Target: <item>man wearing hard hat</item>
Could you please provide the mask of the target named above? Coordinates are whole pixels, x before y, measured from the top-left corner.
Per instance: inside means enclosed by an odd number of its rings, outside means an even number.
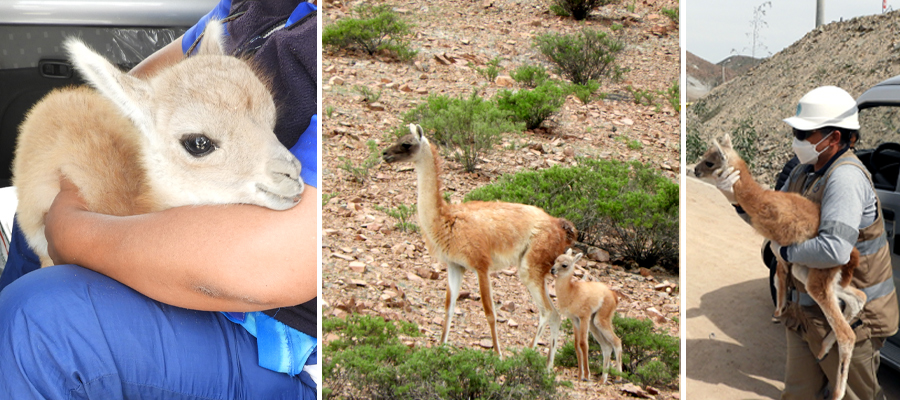
[[[886,338],[897,332],[900,313],[893,283],[889,252],[879,201],[866,168],[850,149],[850,138],[859,134],[858,110],[854,98],[844,90],[833,86],[823,86],[810,91],[800,99],[795,116],[783,120],[793,128],[793,150],[800,163],[791,173],[782,190],[797,193],[821,205],[819,235],[807,241],[783,247],[776,243],[771,244],[772,251],[784,261],[814,268],[830,268],[847,264],[854,246],[860,251],[860,263],[853,276],[852,285],[866,293],[867,302],[858,319],[850,322],[857,338],[849,369],[845,399],[880,399],[885,398],[876,376],[880,360],[880,350]],[[787,356],[783,399],[813,399],[830,398],[838,368],[838,348],[834,345],[823,360],[817,360],[815,355],[822,347],[822,340],[831,329],[818,305],[810,298],[801,282],[790,276],[787,309],[782,318],[787,335]],[[726,197],[733,199],[732,186],[739,176],[738,170],[718,176],[717,185]]]

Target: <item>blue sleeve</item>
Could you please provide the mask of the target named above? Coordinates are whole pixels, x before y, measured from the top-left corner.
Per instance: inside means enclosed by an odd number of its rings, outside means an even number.
[[[7,262],[0,278],[0,292],[8,285],[25,274],[31,272],[40,268],[40,259],[28,245],[23,233],[16,219],[14,220]]]
[[[187,53],[187,51],[205,29],[207,24],[210,19],[223,19],[229,15],[231,4],[231,0],[220,0],[219,4],[212,10],[198,21],[199,22],[185,32],[182,39],[182,49],[183,53]]]
[[[318,176],[317,172],[318,156],[318,144],[317,115],[313,115],[307,129],[302,133],[297,142],[290,150],[297,158],[301,163],[301,177],[305,184],[318,188]]]

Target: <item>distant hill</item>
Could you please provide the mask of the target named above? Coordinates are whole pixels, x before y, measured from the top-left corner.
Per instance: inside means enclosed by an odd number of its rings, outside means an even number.
[[[835,85],[843,88],[856,98],[871,86],[900,73],[900,42],[897,38],[897,28],[900,24],[900,10],[889,13],[860,17],[824,25],[814,29],[792,45],[766,59],[750,71],[715,88],[686,109],[686,127],[689,143],[702,142],[705,148],[711,138],[739,130],[755,132],[759,137],[753,142],[758,153],[752,169],[763,183],[772,183],[776,174],[791,156],[790,128],[781,120],[794,114],[797,102],[806,92],[823,85]],[[874,138],[863,130],[859,148],[872,147],[885,138]],[[688,156],[686,161],[689,165],[695,161]],[[691,155],[691,145],[685,150]]]
[[[703,96],[715,87],[736,77],[745,73],[763,61],[763,59],[755,59],[751,57],[738,55],[729,57],[715,64],[712,63],[688,51],[686,51],[687,63],[686,67],[687,79],[687,101],[691,102],[695,101]]]

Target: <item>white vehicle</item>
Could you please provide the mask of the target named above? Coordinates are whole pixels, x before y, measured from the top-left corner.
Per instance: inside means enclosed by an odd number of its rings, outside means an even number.
[[[857,151],[857,155],[864,163],[872,175],[877,194],[881,202],[887,238],[890,246],[895,288],[900,288],[900,245],[897,214],[900,213],[900,76],[895,76],[876,85],[865,92],[856,100],[860,113],[860,139],[863,144],[874,148]],[[884,347],[881,351],[882,361],[893,369],[900,371],[900,334],[887,339]]]

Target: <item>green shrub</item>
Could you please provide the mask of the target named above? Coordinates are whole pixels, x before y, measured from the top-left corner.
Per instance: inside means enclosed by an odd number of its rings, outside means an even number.
[[[470,67],[474,68],[478,74],[485,78],[490,82],[494,82],[498,75],[500,71],[499,65],[501,60],[498,56],[487,63],[487,65],[485,68],[481,68],[474,66],[474,64],[470,63]]]
[[[619,23],[613,23],[610,27],[610,29],[614,32],[621,30],[623,27],[623,25]]]
[[[667,100],[672,107],[676,112],[680,112],[681,99],[680,94],[680,82],[676,79],[669,88],[666,89],[664,93],[661,93]]]
[[[655,386],[670,384],[677,381],[680,369],[680,342],[679,338],[656,332],[652,321],[634,319],[617,316],[613,319],[617,334],[622,341],[623,351],[623,371],[629,374],[630,381],[643,385],[651,385]]]
[[[701,139],[698,131],[694,128],[688,128],[686,132],[686,141],[685,154],[686,162],[692,164],[698,161],[706,151],[710,145]]]
[[[677,24],[679,24],[679,8],[675,7],[677,8],[672,9],[664,8],[661,11],[662,14],[666,16],[672,21]]]
[[[573,222],[579,231],[579,241],[603,248],[625,259],[633,260],[641,266],[649,267],[657,265],[676,271],[678,267],[679,219],[678,215],[679,187],[649,167],[638,162],[623,163],[615,161],[580,158],[576,167],[565,168],[557,166],[540,171],[530,171],[502,176],[492,184],[477,189],[469,193],[464,200],[496,200],[535,205],[555,216],[566,218]]]
[[[536,65],[522,65],[511,73],[511,77],[517,82],[527,87],[535,88],[549,79],[549,75],[544,67]]]
[[[415,203],[411,206],[407,206],[402,204],[397,207],[388,209],[380,206],[375,206],[376,209],[385,213],[399,221],[394,227],[403,232],[414,232],[418,231],[418,226],[415,224],[409,221],[412,216],[416,214],[417,207]]]
[[[479,157],[492,149],[493,145],[499,142],[502,133],[521,132],[523,125],[509,121],[513,114],[499,108],[496,103],[480,98],[474,90],[469,98],[455,98],[439,95],[430,95],[425,103],[408,112],[403,115],[404,124],[417,123],[422,126],[435,143],[457,149],[456,158],[468,172],[474,171]]]
[[[382,89],[376,92],[367,86],[360,85],[356,85],[352,87],[354,91],[363,96],[364,100],[368,103],[372,103],[377,102],[380,98],[383,92]]]
[[[623,352],[621,356],[623,361],[622,366],[623,371],[615,371],[611,361],[609,374],[614,377],[621,377],[639,385],[659,386],[677,384],[678,375],[680,370],[680,345],[679,338],[670,336],[664,333],[655,332],[652,321],[634,319],[615,315],[614,323],[616,334],[622,341]],[[574,341],[568,341],[559,350],[555,359],[555,365],[570,368],[578,368],[576,353],[575,355]],[[589,362],[592,374],[602,374],[602,349],[592,335],[589,342]],[[562,330],[571,335],[571,328]]]
[[[371,55],[382,49],[394,52],[401,60],[408,61],[417,53],[410,49],[405,37],[412,36],[412,25],[404,21],[394,12],[389,5],[362,5],[354,9],[354,13],[358,18],[345,18],[325,27],[321,37],[323,45],[344,49],[349,48],[354,48],[362,50]]]
[[[428,348],[410,348],[401,342],[399,335],[419,336],[414,324],[399,322],[400,326],[377,317],[353,315],[345,319],[329,318],[323,319],[323,330],[327,333],[341,333],[341,338],[330,342],[324,352],[323,374],[325,398],[416,399],[468,399],[557,398],[555,375],[546,371],[545,358],[529,348],[512,354],[502,361],[492,352],[472,349],[458,349],[447,346]]]
[[[584,28],[580,34],[572,35],[546,34],[535,37],[535,45],[539,48],[540,52],[558,67],[559,73],[577,84],[585,84],[591,80],[599,80],[603,77],[609,77],[614,80],[620,79],[625,70],[615,64],[616,55],[624,49],[624,44],[618,40],[608,37],[605,32]]]
[[[567,13],[572,15],[575,20],[581,20],[585,19],[593,8],[610,4],[615,3],[617,0],[556,0],[555,5],[563,10]]]
[[[736,126],[730,133],[734,149],[747,164],[750,168],[754,168],[754,161],[758,153],[757,147],[758,141],[758,133],[756,132],[752,117],[749,116],[741,120],[734,120]]]
[[[351,180],[360,184],[365,183],[369,175],[369,169],[381,162],[381,154],[377,147],[376,141],[369,139],[366,144],[371,154],[361,163],[342,157],[338,159],[343,162],[338,167],[349,173]]]
[[[546,81],[539,86],[532,90],[522,89],[514,92],[506,89],[500,91],[497,95],[497,104],[500,109],[510,112],[517,121],[524,122],[526,129],[537,129],[545,119],[559,110],[564,103],[567,91],[552,81]]]
[[[627,91],[632,94],[634,99],[634,103],[640,105],[653,105],[653,97],[652,93],[648,90],[642,90],[633,88],[630,84],[626,88]]]
[[[553,3],[555,4],[550,5],[550,9],[549,7],[550,12],[557,16],[564,17],[568,17],[572,15],[562,7],[560,5]]]
[[[588,104],[591,98],[595,92],[599,89],[600,85],[597,81],[590,80],[584,84],[572,84],[570,88],[573,94],[584,104]]]

